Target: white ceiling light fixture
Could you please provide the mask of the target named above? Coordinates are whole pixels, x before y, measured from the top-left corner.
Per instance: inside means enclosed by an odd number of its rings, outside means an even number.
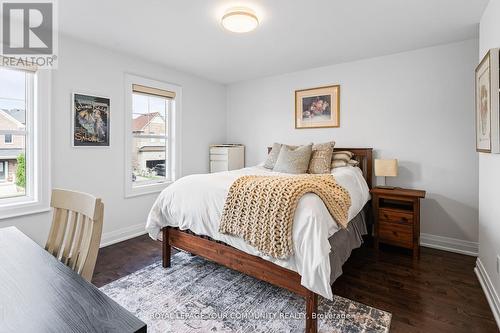
[[[221,22],[222,26],[227,30],[236,33],[244,33],[252,31],[259,25],[259,21],[257,16],[254,11],[249,8],[243,7],[237,7],[229,9],[222,17]]]

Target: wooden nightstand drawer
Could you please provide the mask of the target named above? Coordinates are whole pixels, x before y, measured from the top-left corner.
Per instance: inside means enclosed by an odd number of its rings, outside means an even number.
[[[407,225],[412,225],[413,223],[413,213],[411,212],[407,212],[399,210],[380,208],[379,209],[379,217],[378,215],[379,220],[383,220],[392,223]]]
[[[397,224],[390,222],[383,221],[379,221],[379,237],[381,242],[387,243],[411,249],[413,246],[413,237],[412,226]]]

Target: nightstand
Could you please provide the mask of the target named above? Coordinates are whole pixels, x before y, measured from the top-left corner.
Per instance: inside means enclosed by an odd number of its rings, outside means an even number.
[[[413,250],[413,259],[419,258],[420,252],[419,242],[420,240],[420,199],[425,198],[425,191],[420,190],[397,188],[391,189],[375,187],[371,190],[372,198],[372,204],[374,212],[375,229],[374,242],[375,249],[378,250],[379,242],[393,245]]]
[[[220,145],[210,145],[209,150],[209,159],[210,173],[225,171],[227,171],[244,168],[244,155],[245,147],[240,144],[222,144]]]

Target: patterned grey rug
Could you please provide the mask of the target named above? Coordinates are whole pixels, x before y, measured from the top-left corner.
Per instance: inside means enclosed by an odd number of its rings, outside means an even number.
[[[304,332],[305,322],[305,302],[302,298],[282,289],[208,261],[180,252],[172,257],[172,267],[164,269],[159,261],[134,273],[102,287],[101,290],[138,317],[148,324],[148,332],[170,332],[174,333],[189,332],[257,332],[261,333],[276,332]],[[335,295],[333,302],[320,297],[319,304],[319,332],[389,332],[391,314],[387,312],[340,297]]]

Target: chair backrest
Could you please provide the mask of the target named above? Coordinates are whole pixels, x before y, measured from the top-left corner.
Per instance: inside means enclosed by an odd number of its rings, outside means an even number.
[[[53,219],[45,249],[59,260],[74,270],[89,282],[91,281],[97,257],[101,237],[103,222],[103,214],[104,206],[101,200],[89,194],[73,191],[58,189],[52,190],[51,206],[53,209]]]

